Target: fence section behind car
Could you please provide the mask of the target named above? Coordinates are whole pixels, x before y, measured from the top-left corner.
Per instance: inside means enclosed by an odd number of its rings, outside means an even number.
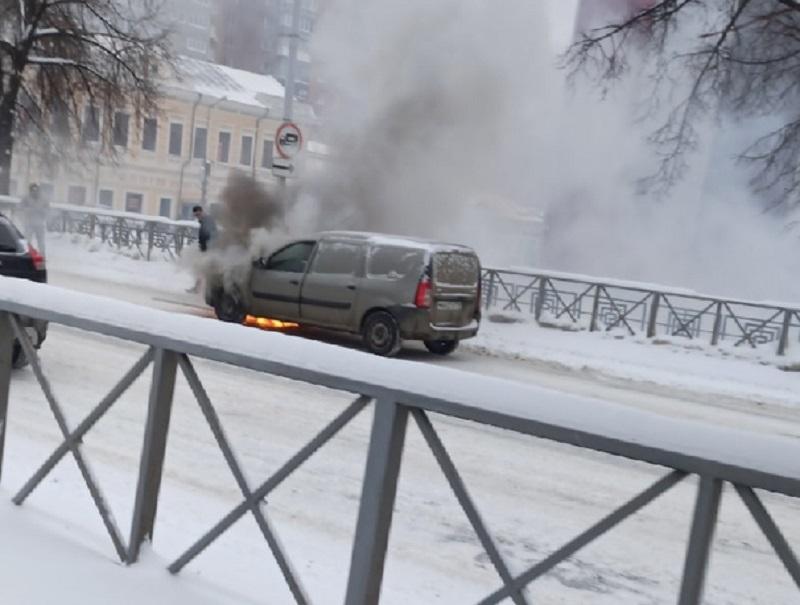
[[[531,316],[543,325],[567,327],[592,331],[621,331],[631,336],[641,335],[650,338],[683,338],[713,345],[729,344],[735,347],[746,346],[755,349],[771,346],[778,355],[785,355],[791,343],[800,343],[800,306],[786,303],[760,302],[706,295],[687,290],[657,285],[538,270],[515,271],[487,268],[483,270],[483,306],[486,311],[507,312]]]
[[[195,221],[173,220],[168,218],[100,208],[91,208],[66,204],[51,204],[47,227],[49,231],[83,235],[93,239],[97,239],[119,249],[135,249],[145,258],[149,260],[154,252],[159,251],[172,257],[179,256],[185,247],[197,240],[198,227]],[[0,195],[0,210],[12,216],[19,226],[24,227],[24,218],[19,210],[19,199]]]

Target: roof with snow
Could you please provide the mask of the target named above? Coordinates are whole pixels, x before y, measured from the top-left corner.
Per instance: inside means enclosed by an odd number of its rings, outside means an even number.
[[[223,99],[240,104],[267,109],[275,106],[275,100],[284,98],[284,87],[272,76],[250,72],[188,57],[182,55],[177,62],[176,73],[166,82],[167,86],[188,92],[201,94],[216,99]]]

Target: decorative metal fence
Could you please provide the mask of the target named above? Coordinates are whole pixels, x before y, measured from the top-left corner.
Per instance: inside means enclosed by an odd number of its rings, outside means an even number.
[[[487,268],[483,272],[483,305],[485,309],[528,314],[544,325],[569,325],[591,331],[623,330],[630,335],[644,335],[648,337],[677,337],[707,342],[714,346],[724,343],[755,348],[773,346],[779,356],[785,355],[792,341],[800,343],[800,305],[760,302],[711,296],[675,288],[617,280],[601,280],[593,277],[547,271],[521,271]],[[98,239],[118,248],[136,249],[144,258],[150,259],[154,250],[176,257],[197,239],[197,225],[189,221],[174,221],[160,217],[58,204],[53,206],[48,227],[50,231],[79,234]],[[18,204],[17,198],[0,197],[0,209],[13,214]]]
[[[800,498],[800,443],[790,439],[665,418],[612,404],[556,395],[548,391],[439,368],[381,359],[350,351],[333,350],[322,359],[316,345],[296,339],[289,343],[244,328],[70,293],[43,285],[0,278],[0,469],[8,408],[13,342],[21,343],[63,436],[63,441],[12,500],[20,505],[65,455],[73,455],[121,562],[136,563],[141,545],[153,537],[177,372],[184,374],[241,492],[242,501],[168,567],[177,573],[242,517],[252,513],[298,605],[310,600],[268,520],[266,497],[365,408],[371,405],[374,413],[345,598],[346,605],[378,604],[408,420],[416,422],[497,574],[500,586],[479,603],[496,604],[508,598],[519,605],[529,602],[524,588],[687,478],[699,475],[699,485],[687,545],[678,605],[699,605],[724,483],[731,483],[795,582],[800,588],[800,563],[755,488]],[[666,467],[662,477],[523,573],[513,575],[430,418],[433,413]],[[353,402],[317,435],[257,486],[249,484],[194,364],[193,358],[215,361],[353,394]],[[71,427],[22,324],[21,317],[32,317],[145,345],[148,350],[78,425]],[[82,439],[149,365],[153,366],[144,440],[129,539],[126,544],[82,451]],[[97,316],[96,309],[110,309],[105,318]],[[168,335],[157,326],[170,325]]]
[[[119,249],[134,249],[149,261],[154,251],[160,251],[172,257],[179,256],[184,248],[196,241],[198,229],[196,223],[189,221],[176,221],[160,217],[124,212],[62,204],[52,204],[47,227],[48,231],[83,235],[93,239],[97,239]],[[23,226],[22,216],[18,216],[18,198],[0,197],[0,209],[11,215]]]
[[[567,325],[592,331],[621,330],[632,336],[643,335],[649,338],[664,337],[678,337],[707,342],[715,346],[723,342],[737,346],[746,345],[754,349],[766,345],[774,347],[778,355],[785,355],[791,342],[800,342],[800,307],[779,303],[765,303],[709,296],[685,290],[614,280],[601,281],[591,277],[543,271],[512,271],[486,268],[483,273],[483,307],[488,311],[494,310],[531,315],[543,325]]]

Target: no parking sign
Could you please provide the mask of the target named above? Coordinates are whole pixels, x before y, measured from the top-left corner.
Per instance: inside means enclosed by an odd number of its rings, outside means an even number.
[[[303,141],[302,134],[298,126],[292,122],[284,122],[277,130],[275,137],[276,150],[281,157],[285,159],[291,159],[301,150]]]

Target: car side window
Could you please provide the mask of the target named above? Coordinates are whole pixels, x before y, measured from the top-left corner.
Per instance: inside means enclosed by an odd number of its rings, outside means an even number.
[[[315,242],[300,242],[291,244],[272,255],[268,260],[266,266],[266,270],[298,273],[304,273],[309,259],[315,246]]]
[[[401,280],[406,278],[419,279],[422,268],[425,263],[425,251],[392,246],[374,246],[369,253],[367,267],[368,277],[372,278],[393,280]]]
[[[342,275],[349,276],[358,274],[363,256],[363,246],[358,244],[346,242],[321,242],[314,259],[311,270],[311,274]]]

